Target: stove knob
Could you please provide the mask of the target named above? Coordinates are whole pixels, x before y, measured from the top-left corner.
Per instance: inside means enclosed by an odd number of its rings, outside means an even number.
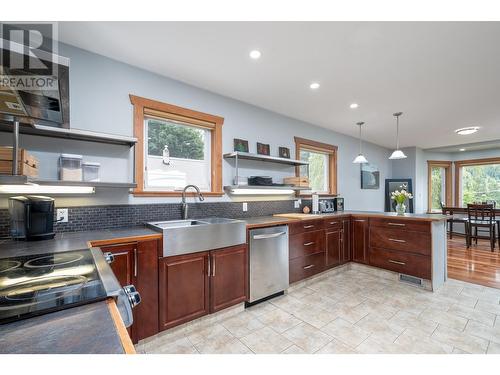
[[[134,285],[126,285],[128,286],[124,286],[123,288],[125,292],[125,293],[130,294],[128,293],[133,293],[137,292],[137,291]]]
[[[133,308],[140,304],[141,300],[140,294],[137,292],[132,292],[134,293],[129,293],[127,294],[131,307]]]
[[[110,252],[107,252],[103,253],[104,258],[107,263],[110,264],[114,262],[114,255]]]

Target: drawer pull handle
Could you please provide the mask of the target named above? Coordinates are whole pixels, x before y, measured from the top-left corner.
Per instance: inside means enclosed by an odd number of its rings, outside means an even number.
[[[285,232],[276,232],[278,233],[266,234],[254,235],[253,238],[254,239],[256,240],[267,239],[278,237],[287,233]]]
[[[303,246],[309,246],[314,244],[316,242],[306,242],[308,243],[304,243]]]
[[[400,265],[407,265],[405,264],[407,263],[398,261],[392,260],[388,260],[389,263],[392,263]]]
[[[328,224],[332,225],[339,224],[339,222],[333,221],[335,222],[331,222]]]
[[[316,226],[314,225],[307,225],[302,228],[306,229],[313,228]]]
[[[399,223],[395,223],[389,222],[388,225],[395,226],[405,226],[406,224]]]
[[[390,238],[387,240],[400,243],[406,243],[406,242],[405,240],[397,239]]]
[[[303,268],[304,270],[312,268],[316,265],[312,264],[304,267]]]

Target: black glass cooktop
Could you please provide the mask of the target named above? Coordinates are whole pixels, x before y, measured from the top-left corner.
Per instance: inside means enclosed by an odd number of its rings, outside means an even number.
[[[0,324],[30,317],[87,303],[105,299],[107,295],[98,274],[91,252],[87,248],[86,250],[34,255],[0,259]]]

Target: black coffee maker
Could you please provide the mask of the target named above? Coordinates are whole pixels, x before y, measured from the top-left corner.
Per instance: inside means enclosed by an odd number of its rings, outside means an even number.
[[[54,218],[54,199],[49,197],[39,196],[17,196],[9,198],[9,206],[11,230],[11,235],[13,239],[36,240],[52,239],[55,235],[53,228]]]

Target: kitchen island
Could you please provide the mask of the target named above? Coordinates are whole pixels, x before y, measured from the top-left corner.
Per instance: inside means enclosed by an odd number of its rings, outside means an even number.
[[[434,291],[443,285],[447,277],[447,257],[446,216],[435,214],[411,214],[399,215],[392,213],[365,211],[338,211],[333,213],[315,214],[302,214],[298,213],[278,214],[274,217],[298,220],[298,223],[290,224],[290,282],[296,282],[342,264],[353,262],[394,272],[400,280],[413,283]]]

